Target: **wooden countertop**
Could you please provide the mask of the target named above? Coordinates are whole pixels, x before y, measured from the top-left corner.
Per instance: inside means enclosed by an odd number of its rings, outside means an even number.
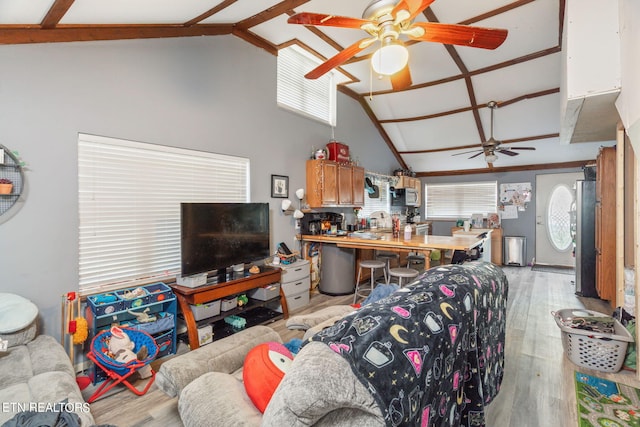
[[[460,236],[412,235],[412,240],[404,240],[401,233],[401,237],[393,238],[392,233],[384,232],[372,232],[367,234],[374,238],[366,238],[358,233],[350,233],[345,236],[319,235],[304,235],[300,236],[303,241],[335,244],[341,247],[350,247],[361,248],[365,247],[378,248],[403,249],[408,251],[425,250],[468,250],[481,244],[484,239],[479,239],[474,236]]]

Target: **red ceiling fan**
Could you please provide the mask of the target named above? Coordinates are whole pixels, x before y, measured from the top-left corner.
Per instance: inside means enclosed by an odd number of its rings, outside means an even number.
[[[504,29],[497,29],[431,22],[414,22],[412,21],[435,0],[373,0],[364,11],[362,19],[306,12],[295,14],[288,19],[288,23],[315,26],[325,26],[361,29],[368,33],[369,37],[362,39],[346,48],[305,75],[309,79],[314,79],[339,66],[379,40],[380,46],[372,56],[372,66],[377,73],[391,76],[391,84],[396,91],[411,86],[411,77],[408,65],[408,51],[399,37],[404,34],[411,40],[432,42],[490,49],[494,49],[501,45],[509,32]]]

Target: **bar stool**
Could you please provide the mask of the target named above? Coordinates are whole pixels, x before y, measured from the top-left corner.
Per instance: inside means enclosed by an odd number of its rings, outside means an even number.
[[[375,260],[362,260],[359,264],[359,268],[356,283],[354,298],[354,304],[356,303],[358,295],[359,296],[365,297],[372,292],[375,286],[375,269],[382,268],[384,273],[385,281],[388,285],[389,281],[389,277],[385,268],[385,264],[383,261]],[[361,289],[360,279],[363,268],[371,268],[370,283],[370,290]],[[368,293],[363,294],[366,290]]]
[[[406,267],[409,268],[414,268],[420,271],[420,270],[424,270],[425,264],[425,256],[422,254],[412,254],[407,256],[407,263]]]
[[[391,252],[377,251],[376,256],[376,258],[381,259],[385,262],[386,276],[387,277],[388,277],[390,268],[390,261],[393,259],[399,259],[399,255],[400,254]]]
[[[391,277],[398,277],[398,285],[400,288],[403,286],[402,281],[403,278],[407,278],[407,281],[418,276],[419,272],[418,270],[411,268],[404,268],[400,267],[398,268],[394,268],[390,269],[389,273]]]

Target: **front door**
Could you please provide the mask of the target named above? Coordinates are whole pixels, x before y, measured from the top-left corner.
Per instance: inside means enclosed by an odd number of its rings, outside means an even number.
[[[575,259],[573,253],[573,240],[571,230],[571,209],[575,196],[575,181],[584,178],[583,172],[567,173],[537,175],[536,180],[536,234],[535,249],[536,255],[535,264],[569,267],[575,267]]]

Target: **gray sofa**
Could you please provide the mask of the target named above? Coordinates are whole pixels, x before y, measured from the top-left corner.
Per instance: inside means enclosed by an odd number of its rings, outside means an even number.
[[[49,335],[37,335],[36,321],[26,328],[9,334],[0,334],[0,338],[9,341],[8,352],[0,352],[0,401],[3,405],[3,409],[0,413],[0,424],[7,422],[20,412],[29,411],[43,412],[47,410],[57,412],[63,408],[62,402],[65,409],[78,415],[82,426],[90,426],[94,424],[94,420],[89,410],[89,405],[83,400],[70,359],[59,342]]]
[[[266,326],[256,326],[163,363],[156,377],[157,386],[171,396],[179,396],[178,407],[185,427],[208,425],[214,420],[216,426],[342,426],[425,425],[484,425],[484,407],[498,394],[503,376],[506,303],[508,283],[502,270],[490,263],[470,263],[462,266],[443,266],[427,271],[408,286],[387,297],[343,317],[305,342],[276,390],[263,415],[256,409],[245,392],[241,371],[245,356],[255,345],[270,341],[282,342],[279,335]]]

